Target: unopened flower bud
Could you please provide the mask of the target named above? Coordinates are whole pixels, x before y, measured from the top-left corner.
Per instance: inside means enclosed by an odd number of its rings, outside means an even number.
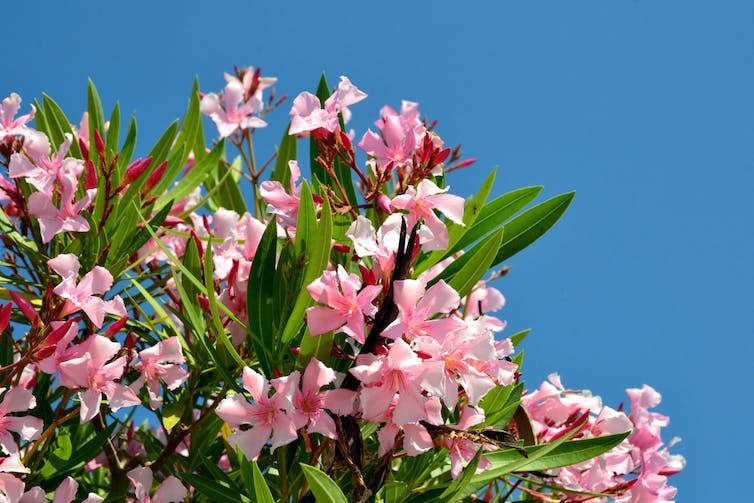
[[[152,162],[152,157],[150,156],[143,160],[140,158],[135,160],[128,166],[124,177],[119,188],[121,190],[138,179]]]
[[[24,315],[28,320],[34,323],[39,320],[39,316],[37,312],[31,303],[25,298],[17,293],[13,291],[9,290],[9,293],[12,299],[19,309]]]
[[[98,179],[97,175],[96,168],[92,160],[86,158],[85,164],[85,168],[86,174],[84,182],[84,186],[85,190],[96,189],[98,185]]]
[[[164,160],[148,177],[144,190],[144,194],[148,194],[151,190],[162,178],[164,174],[168,164],[168,160]]]
[[[95,145],[97,152],[101,158],[105,158],[105,144],[99,130],[95,129],[94,134]]]

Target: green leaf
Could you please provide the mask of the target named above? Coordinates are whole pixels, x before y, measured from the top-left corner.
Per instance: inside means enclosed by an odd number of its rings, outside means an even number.
[[[253,476],[253,484],[255,497],[257,503],[274,503],[274,498],[256,461],[251,461],[251,465]]]
[[[503,239],[503,229],[501,228],[486,238],[476,245],[469,251],[454,262],[439,275],[440,280],[449,277],[448,284],[456,290],[462,298],[469,294],[480,279],[482,278],[489,268],[495,256],[495,252],[499,249]],[[457,270],[455,274],[447,272]]]
[[[239,182],[234,175],[242,170],[241,158],[237,157],[235,161],[230,165],[223,161],[218,163],[217,168],[213,174],[212,186],[206,182],[210,181],[205,178],[205,185],[209,191],[216,183],[217,189],[213,198],[219,207],[235,211],[240,214],[246,213],[246,204],[240,189]]]
[[[198,492],[217,502],[224,502],[237,501],[248,502],[251,501],[237,489],[221,484],[215,480],[209,479],[199,475],[188,473],[181,473],[178,476],[189,485],[194,487]]]
[[[94,132],[96,129],[104,139],[105,134],[104,121],[104,112],[100,98],[96,88],[92,80],[88,79],[87,93],[88,117],[90,136],[89,140],[90,144],[90,151],[96,151],[95,147]]]
[[[306,260],[302,284],[304,288],[300,291],[290,315],[287,320],[281,337],[282,343],[287,343],[300,334],[304,319],[306,308],[312,304],[313,300],[305,288],[309,284],[321,274],[329,262],[330,258],[333,223],[329,201],[326,197],[322,206],[320,220],[317,228],[315,240],[310,241],[312,247],[306,251]],[[300,356],[305,353],[303,345]]]
[[[528,460],[517,468],[516,471],[542,471],[577,464],[594,458],[610,450],[622,442],[631,432],[617,434],[585,439],[573,440],[563,443],[550,450],[540,457],[536,455],[545,448],[548,444],[525,447],[530,456]],[[485,454],[487,458],[492,464],[492,470],[507,464],[521,462],[521,456],[514,450],[504,450]]]
[[[267,377],[272,377],[271,355],[276,351],[273,345],[273,293],[275,273],[277,240],[277,220],[272,219],[265,230],[259,244],[252,264],[247,286],[247,307],[249,322],[249,329],[253,344],[263,370]]]
[[[71,124],[58,104],[47,95],[43,93],[43,121],[47,127],[51,145],[53,151],[57,151],[59,147],[65,140],[65,133],[72,134]],[[72,141],[69,152],[73,157],[82,158],[81,151],[77,141]]]
[[[458,241],[446,252],[445,256],[449,256],[453,253],[464,248],[498,227],[536,197],[542,191],[542,186],[532,186],[514,190],[497,198],[483,206],[476,217],[473,223]]]
[[[568,207],[576,192],[571,192],[556,196],[538,205],[531,208],[504,225],[505,235],[501,246],[492,264],[494,266],[507,259],[528,246],[540,237],[556,223]]]
[[[199,91],[199,80],[195,78],[191,91],[187,108],[184,118],[181,125],[181,130],[172,149],[182,148],[181,155],[176,157],[175,161],[170,163],[163,177],[154,187],[153,193],[158,194],[162,194],[169,188],[171,183],[176,179],[185,165],[191,151],[196,149],[196,142],[201,130],[201,121]],[[203,137],[201,148],[203,152]]]
[[[338,485],[327,474],[315,467],[303,463],[299,463],[315,498],[318,503],[347,503],[347,499]]]
[[[119,183],[122,179],[127,167],[131,160],[136,145],[137,125],[135,118],[132,116],[129,123],[129,127],[122,147],[118,158],[117,171],[117,178],[114,182]]]
[[[480,405],[485,412],[485,420],[475,427],[479,428],[487,426],[493,426],[502,429],[506,427],[519,405],[523,390],[523,383],[502,385],[497,386],[488,392],[480,402]]]
[[[279,181],[283,186],[287,188],[290,182],[290,171],[288,161],[297,159],[297,136],[288,134],[290,123],[289,123],[283,135],[277,154],[275,165],[271,176],[271,180]]]
[[[108,131],[107,129],[106,144],[106,151],[109,153],[117,152],[120,128],[120,108],[118,103],[116,102],[110,117]]]
[[[531,329],[527,329],[520,331],[510,336],[511,342],[512,343],[514,347],[516,347],[528,336],[531,331]]]
[[[186,407],[185,403],[179,401],[177,402],[171,402],[164,405],[162,413],[162,424],[166,430],[170,430],[176,426],[180,422]]]

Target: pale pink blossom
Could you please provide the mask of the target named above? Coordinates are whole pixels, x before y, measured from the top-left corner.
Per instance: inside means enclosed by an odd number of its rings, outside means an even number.
[[[336,427],[333,420],[327,412],[328,410],[340,415],[348,415],[354,413],[355,399],[355,392],[340,388],[321,391],[321,388],[334,382],[336,378],[335,372],[313,357],[306,366],[302,379],[297,370],[290,375],[290,385],[294,389],[292,401],[294,408],[291,416],[298,429],[305,427],[309,433],[319,433],[330,438],[337,438]],[[302,382],[299,390],[299,378]]]
[[[363,385],[359,392],[360,401],[364,418],[371,421],[378,420],[385,414],[386,406],[396,400],[392,418],[395,425],[419,422],[427,418],[425,407],[425,399],[419,384],[424,370],[421,360],[406,342],[397,338],[389,348],[387,355],[368,355],[360,356],[356,366],[350,369],[351,373],[361,381]]]
[[[265,377],[246,366],[243,371],[243,387],[252,396],[253,404],[249,403],[242,394],[236,393],[222,400],[216,410],[217,415],[236,430],[228,439],[231,446],[238,446],[249,460],[254,460],[258,458],[264,445],[271,439],[270,451],[274,451],[278,447],[289,443],[297,438],[296,425],[291,417],[294,407],[291,401],[295,389],[288,381],[290,376],[274,379],[268,382]],[[245,430],[237,427],[247,425],[252,427]],[[274,387],[275,393],[270,397],[270,392]]]
[[[88,189],[83,198],[74,202],[76,190],[76,181],[64,176],[60,181],[62,187],[60,197],[60,209],[54,204],[51,195],[43,192],[34,192],[29,198],[29,213],[38,219],[42,240],[46,243],[52,240],[55,235],[62,232],[87,232],[90,228],[88,221],[80,213],[90,205],[96,195],[97,189]]]
[[[366,94],[354,86],[347,77],[341,75],[338,87],[322,106],[318,97],[308,92],[302,92],[294,99],[292,108],[290,112],[291,120],[289,134],[300,134],[322,128],[333,133],[339,126],[338,114],[347,110],[348,106],[359,102],[366,98]]]
[[[17,93],[11,93],[8,97],[4,99],[0,105],[0,139],[8,135],[24,134],[29,129],[24,125],[34,118],[35,110],[33,106],[29,113],[16,118],[22,99]]]
[[[131,387],[136,392],[145,382],[150,399],[150,406],[154,409],[158,409],[162,402],[160,381],[164,382],[168,390],[175,390],[188,378],[188,372],[181,366],[185,361],[178,336],[172,336],[138,353],[139,362],[134,366],[141,374]]]
[[[0,403],[0,445],[5,452],[10,454],[18,452],[18,447],[11,432],[17,433],[22,440],[30,441],[38,438],[42,430],[44,423],[42,419],[30,415],[24,416],[10,415],[14,413],[25,412],[36,407],[36,399],[30,391],[20,386],[15,386],[5,392]]]
[[[64,310],[64,314],[72,314],[82,309],[97,328],[101,327],[104,321],[104,314],[108,313],[120,316],[126,316],[125,306],[122,299],[118,296],[109,301],[105,301],[100,297],[110,290],[113,283],[113,277],[108,270],[100,266],[96,266],[77,283],[76,279],[80,268],[80,264],[77,257],[72,254],[61,254],[47,262],[50,267],[64,279],[52,290],[55,294],[67,300]]]
[[[262,111],[263,103],[259,95],[245,97],[245,91],[244,84],[235,77],[226,74],[227,83],[221,96],[214,93],[207,93],[201,98],[200,111],[211,118],[216,125],[221,137],[226,138],[239,129],[243,130],[253,128],[265,127],[267,123],[255,115]]]
[[[393,285],[393,299],[399,310],[399,317],[383,331],[383,336],[389,338],[397,338],[404,337],[410,340],[420,336],[428,336],[433,337],[440,341],[448,334],[456,331],[465,329],[466,325],[461,318],[454,316],[447,316],[435,318],[435,314],[448,314],[459,307],[460,298],[457,292],[445,282],[441,280],[425,291],[425,284],[418,280],[396,280]]]
[[[142,467],[138,467],[129,471],[127,475],[133,486],[138,503],[176,503],[181,502],[187,497],[188,492],[185,486],[175,476],[170,476],[164,479],[152,496],[149,495],[153,484],[153,474],[151,468]]]
[[[443,441],[444,445],[448,450],[451,464],[451,475],[455,480],[459,476],[464,467],[472,460],[481,446],[461,437],[455,437],[445,436]],[[461,412],[460,420],[456,428],[460,430],[465,430],[484,421],[485,415],[472,407],[464,407]],[[477,474],[490,467],[491,463],[486,458],[482,457],[477,468]]]
[[[425,250],[435,250],[446,249],[449,245],[447,228],[433,210],[441,211],[445,216],[456,224],[463,225],[464,199],[458,196],[447,194],[449,187],[441,189],[429,179],[424,179],[415,187],[409,186],[405,193],[394,198],[390,203],[394,208],[408,211],[407,220],[409,229],[419,221],[423,220],[424,224],[432,235],[424,237],[421,241]]]
[[[27,182],[46,195],[52,196],[54,183],[58,181],[68,180],[73,187],[77,187],[77,182],[84,169],[83,161],[66,156],[73,139],[70,133],[65,134],[65,140],[59,147],[57,152],[53,154],[47,137],[42,132],[34,131],[24,143],[24,153],[14,153],[11,157],[9,165],[9,177],[14,178],[24,177]]]
[[[320,277],[307,286],[307,290],[315,301],[327,306],[314,306],[307,309],[307,323],[311,333],[314,337],[334,330],[340,330],[362,344],[365,342],[364,333],[365,316],[371,316],[377,313],[377,307],[372,304],[375,298],[381,293],[382,287],[378,285],[367,286],[361,289],[361,282],[355,274],[348,274],[342,266],[338,265],[337,271],[324,271]]]
[[[288,163],[290,171],[290,180],[289,184],[290,192],[286,192],[282,185],[279,181],[265,181],[260,184],[260,195],[268,204],[267,212],[272,214],[277,215],[278,222],[286,227],[295,227],[297,223],[301,187],[297,183],[301,175],[299,166],[297,160],[292,160]]]
[[[59,368],[61,385],[71,389],[80,389],[78,393],[81,404],[80,420],[82,424],[89,421],[99,412],[99,408],[103,394],[107,397],[110,410],[116,411],[125,406],[139,405],[141,402],[130,388],[115,381],[121,378],[126,365],[126,357],[122,356],[114,360],[110,361],[121,349],[120,344],[99,335],[93,334],[78,346],[82,356],[60,363]]]
[[[379,166],[383,169],[391,163],[395,165],[411,165],[413,156],[423,137],[427,131],[423,123],[419,120],[418,103],[403,100],[400,114],[387,105],[380,112],[381,118],[375,122],[379,133],[375,133],[370,129],[366,132],[358,146],[368,154],[376,158]]]

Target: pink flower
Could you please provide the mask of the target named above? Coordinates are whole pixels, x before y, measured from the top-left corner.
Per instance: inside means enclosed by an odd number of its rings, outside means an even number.
[[[292,108],[290,112],[291,122],[289,134],[293,135],[312,131],[321,128],[333,133],[339,126],[338,114],[347,110],[347,107],[365,99],[367,95],[354,86],[347,77],[341,75],[339,85],[335,92],[325,101],[323,108],[318,97],[308,92],[302,92],[294,99]]]
[[[138,390],[146,380],[147,389],[150,399],[150,406],[157,410],[162,402],[160,381],[163,381],[168,389],[173,390],[179,387],[188,377],[188,372],[180,366],[185,361],[178,336],[174,336],[157,343],[157,344],[138,353],[139,361],[134,367],[142,374],[132,385],[130,389]]]
[[[457,403],[459,384],[465,391],[470,405],[476,406],[486,393],[495,387],[496,383],[492,378],[479,370],[474,365],[477,361],[484,362],[497,359],[492,337],[487,331],[470,337],[461,332],[452,332],[439,340],[426,336],[419,336],[414,340],[415,349],[429,357],[422,362],[425,370],[422,380],[422,388],[440,398],[450,410],[454,410]]]
[[[139,503],[177,503],[182,501],[187,497],[188,492],[179,479],[173,476],[167,477],[160,485],[152,497],[149,493],[153,483],[153,475],[150,468],[142,467],[138,467],[129,471],[127,475],[134,488],[134,492]]]
[[[359,293],[361,282],[356,275],[347,273],[342,266],[338,265],[337,271],[324,271],[320,277],[307,286],[307,290],[317,302],[329,307],[314,306],[307,309],[307,323],[313,337],[338,329],[362,344],[365,342],[364,331],[365,315],[370,316],[376,314],[378,308],[371,303],[381,293],[382,287],[378,285],[366,286]]]
[[[200,109],[202,113],[209,116],[217,126],[221,137],[228,137],[238,129],[260,128],[265,127],[267,123],[254,115],[263,110],[263,103],[260,95],[245,97],[245,88],[243,83],[235,77],[226,74],[227,83],[221,97],[214,93],[209,93],[203,96],[200,105]]]
[[[38,219],[43,242],[47,243],[57,234],[65,231],[76,232],[89,232],[89,223],[80,213],[90,205],[96,194],[97,189],[89,189],[83,198],[74,203],[73,199],[76,191],[76,181],[66,177],[61,180],[62,188],[60,198],[61,208],[55,206],[50,195],[43,192],[34,192],[29,198],[29,213]]]
[[[291,417],[296,424],[297,429],[304,427],[311,433],[319,433],[330,438],[337,438],[335,423],[326,410],[330,410],[341,415],[347,415],[353,412],[355,400],[355,393],[345,389],[335,389],[320,391],[321,388],[330,384],[337,378],[335,372],[313,357],[305,368],[300,390],[298,381],[300,377],[298,372],[291,373],[290,384],[294,390],[292,400],[294,407]]]
[[[399,310],[399,317],[385,329],[382,335],[388,338],[396,338],[405,337],[410,340],[420,336],[428,336],[433,337],[440,341],[448,334],[454,331],[465,329],[466,325],[463,320],[455,316],[447,316],[434,319],[435,314],[447,314],[458,308],[460,298],[457,292],[445,282],[441,280],[425,291],[425,284],[418,280],[399,280],[394,283],[394,301]]]
[[[466,439],[455,437],[446,436],[444,439],[444,445],[449,451],[449,456],[451,463],[451,475],[453,479],[457,478],[465,466],[473,459],[480,447],[480,446]],[[456,429],[464,430],[469,429],[473,426],[482,422],[485,418],[484,414],[479,412],[472,407],[464,407],[461,412],[460,420]],[[491,466],[491,462],[482,456],[476,472],[479,473]]]
[[[122,299],[118,296],[109,301],[104,301],[100,296],[110,290],[114,279],[108,270],[97,265],[77,283],[76,278],[81,267],[77,257],[72,254],[61,254],[47,262],[50,267],[63,278],[63,281],[54,288],[53,293],[67,300],[64,310],[64,314],[71,314],[83,309],[94,325],[100,328],[104,321],[104,314],[108,313],[120,316],[127,316]]]
[[[243,371],[243,388],[250,393],[254,403],[250,404],[243,395],[238,393],[223,399],[216,409],[216,413],[234,429],[242,425],[250,425],[249,429],[237,429],[228,439],[230,445],[239,447],[250,461],[257,459],[263,446],[271,439],[271,451],[282,445],[288,444],[297,438],[296,426],[291,417],[293,411],[292,396],[295,390],[286,377],[274,379],[269,382],[260,374],[246,366]],[[273,387],[275,391],[272,397],[268,396]]]
[[[630,439],[633,444],[643,449],[648,449],[655,448],[662,444],[661,433],[661,429],[669,424],[669,417],[648,410],[657,406],[661,400],[661,395],[650,386],[645,384],[641,389],[633,388],[625,390],[630,400],[631,420],[635,424],[635,429]]]
[[[6,453],[18,453],[18,448],[11,432],[17,433],[22,440],[31,441],[38,437],[44,425],[43,419],[30,416],[13,416],[12,413],[25,412],[36,407],[36,399],[30,391],[20,386],[16,386],[5,392],[0,405],[0,445]]]
[[[48,138],[41,132],[35,131],[24,141],[24,149],[25,155],[21,153],[16,153],[11,156],[9,167],[9,177],[14,178],[23,177],[38,190],[51,197],[55,181],[68,179],[73,187],[77,187],[77,182],[84,169],[84,163],[79,159],[66,157],[72,141],[72,136],[69,132],[65,136],[65,140],[59,147],[56,153],[52,154]]]
[[[423,179],[416,188],[409,186],[405,193],[394,198],[390,203],[394,208],[406,210],[409,229],[421,219],[432,235],[426,236],[421,240],[425,250],[439,250],[448,248],[448,232],[446,226],[437,216],[433,210],[437,210],[441,212],[449,219],[459,225],[463,225],[464,201],[461,197],[445,193],[450,188],[441,189],[429,179]]]
[[[359,365],[350,369],[351,373],[361,381],[363,385],[359,393],[360,401],[364,418],[371,421],[380,420],[386,412],[386,406],[396,400],[393,421],[396,425],[418,422],[427,418],[425,402],[420,385],[423,372],[422,360],[415,353],[402,339],[396,339],[390,347],[386,356],[364,355],[358,361]]]
[[[102,393],[108,398],[110,410],[116,411],[122,407],[127,406],[139,405],[141,402],[132,390],[126,386],[116,382],[122,375],[126,365],[126,357],[122,356],[108,363],[119,351],[121,346],[116,342],[99,335],[93,334],[78,346],[82,356],[60,363],[59,368],[61,385],[71,389],[84,389],[78,393],[81,403],[80,421],[82,424],[92,419],[99,411]]]
[[[260,195],[268,204],[267,212],[277,215],[278,221],[281,225],[288,227],[295,227],[297,222],[300,197],[300,186],[296,184],[301,175],[297,160],[292,160],[288,163],[291,174],[290,177],[290,193],[286,192],[281,183],[277,181],[265,181],[260,184]]]
[[[419,120],[418,103],[403,101],[400,114],[388,106],[383,107],[381,111],[381,118],[375,124],[379,131],[379,135],[370,129],[366,132],[358,146],[368,154],[376,158],[379,166],[383,169],[391,163],[398,165],[411,165],[414,153],[427,131],[423,123]]]
[[[0,105],[0,139],[8,135],[14,135],[26,132],[28,130],[24,125],[34,117],[35,109],[32,107],[31,113],[15,118],[15,116],[20,108],[21,98],[17,93],[11,93],[11,95],[4,99]]]

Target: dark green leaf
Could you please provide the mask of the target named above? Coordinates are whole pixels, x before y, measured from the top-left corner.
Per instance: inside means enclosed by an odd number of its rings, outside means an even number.
[[[290,171],[288,161],[297,159],[297,137],[294,135],[289,135],[288,132],[290,125],[289,123],[283,135],[277,154],[275,165],[271,176],[271,180],[275,180],[280,182],[284,188],[288,188],[290,181]]]
[[[318,503],[347,503],[347,499],[338,485],[327,474],[315,467],[300,462],[301,468]]]

